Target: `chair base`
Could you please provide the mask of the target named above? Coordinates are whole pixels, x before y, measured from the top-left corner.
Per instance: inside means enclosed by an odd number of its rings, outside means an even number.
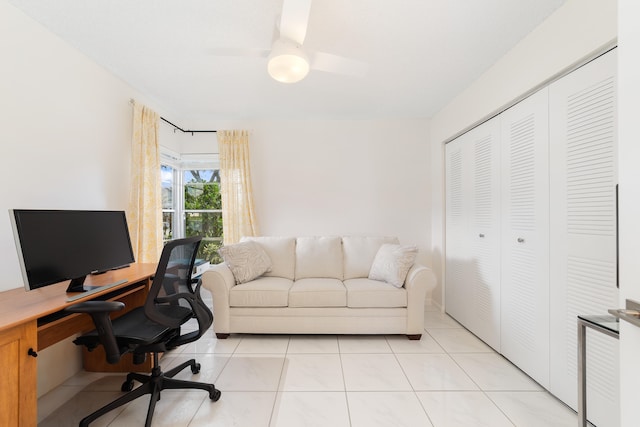
[[[196,363],[195,359],[191,359],[168,371],[163,373],[158,363],[158,355],[153,352],[154,362],[154,367],[150,376],[136,373],[129,373],[125,381],[122,386],[122,391],[128,391],[128,393],[123,395],[117,399],[94,412],[81,420],[79,424],[80,427],[85,427],[98,418],[111,411],[146,394],[151,394],[145,425],[145,427],[150,427],[157,401],[160,400],[160,391],[167,389],[201,389],[209,392],[209,398],[213,401],[218,401],[222,393],[211,384],[174,379],[173,377],[187,367],[191,367],[192,373],[197,374],[200,370],[200,364]],[[134,381],[140,381],[142,385],[133,390]]]

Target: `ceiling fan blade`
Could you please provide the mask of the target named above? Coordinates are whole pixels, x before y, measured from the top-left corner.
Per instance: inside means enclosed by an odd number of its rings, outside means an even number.
[[[288,39],[300,45],[303,44],[306,34],[308,23],[311,4],[311,0],[284,0],[279,28],[280,30],[280,36]]]
[[[311,55],[311,68],[316,70],[345,75],[356,77],[362,77],[366,75],[368,71],[368,64],[360,61],[322,52],[316,52]]]
[[[206,50],[211,54],[215,56],[232,57],[261,57],[265,58],[269,56],[270,50],[266,49],[254,48],[210,48]]]

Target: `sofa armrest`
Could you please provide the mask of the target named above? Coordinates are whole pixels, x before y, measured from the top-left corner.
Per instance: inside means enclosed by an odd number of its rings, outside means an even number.
[[[404,286],[407,291],[407,307],[408,311],[407,326],[407,335],[422,334],[424,330],[424,316],[426,296],[427,292],[431,292],[435,288],[436,282],[435,276],[430,268],[419,264],[414,264],[409,271],[405,280]]]
[[[230,311],[229,306],[230,300],[229,291],[235,284],[235,279],[231,271],[226,264],[223,263],[212,266],[202,274],[202,286],[212,293],[214,319],[213,326],[215,334],[228,334],[230,331]]]

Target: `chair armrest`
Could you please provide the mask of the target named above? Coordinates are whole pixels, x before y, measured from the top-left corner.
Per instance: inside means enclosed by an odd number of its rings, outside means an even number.
[[[186,301],[189,305],[193,314],[197,321],[199,329],[188,333],[180,335],[171,341],[168,346],[176,346],[195,341],[210,327],[213,321],[213,315],[202,299],[200,292],[202,284],[201,280],[196,280],[197,285],[193,293],[185,292],[156,298],[154,302],[161,303],[173,303],[177,305],[180,300]],[[161,324],[171,327],[179,327],[182,323],[177,319],[165,316],[157,312],[151,312],[146,314],[153,320]]]
[[[202,278],[203,286],[212,293],[214,320],[214,331],[217,333],[230,333],[230,296],[229,292],[235,285],[235,279],[231,271],[226,264],[221,263],[212,266],[202,274]]]
[[[112,323],[110,317],[111,312],[119,311],[126,307],[124,303],[116,301],[85,301],[65,308],[65,311],[73,313],[85,313],[90,315],[93,321],[100,343],[104,346],[107,362],[113,364],[119,361],[122,353],[121,352],[114,334]]]
[[[430,268],[419,264],[414,264],[409,271],[406,278],[404,286],[407,290],[407,306],[408,310],[407,329],[407,334],[422,334],[424,329],[424,317],[426,294],[432,290],[435,286],[436,282],[435,276]]]

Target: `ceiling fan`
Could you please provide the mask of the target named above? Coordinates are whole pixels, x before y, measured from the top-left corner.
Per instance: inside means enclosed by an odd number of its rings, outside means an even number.
[[[267,50],[263,49],[222,48],[212,49],[212,53],[217,56],[257,56],[267,58],[267,70],[270,76],[281,83],[295,83],[305,78],[311,69],[357,77],[366,74],[367,65],[359,61],[332,54],[304,49],[303,43],[306,36],[311,4],[311,0],[284,0],[280,20],[276,25],[276,31],[271,49]]]

